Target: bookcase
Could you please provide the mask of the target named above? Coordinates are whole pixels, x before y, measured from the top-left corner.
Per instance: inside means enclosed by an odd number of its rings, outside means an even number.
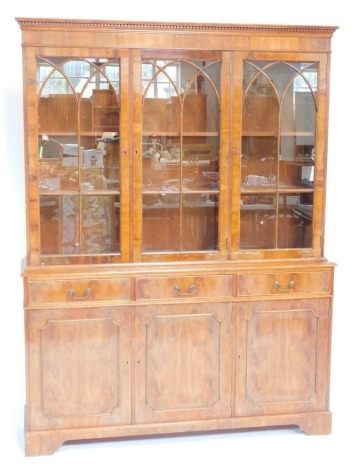
[[[308,434],[328,434],[332,428],[329,402],[331,335],[334,264],[324,257],[324,233],[330,52],[335,27],[309,26],[157,23],[29,18],[17,18],[23,41],[25,151],[28,254],[23,270],[26,343],[26,404],[25,437],[27,455],[51,454],[67,441],[88,439],[295,425]]]

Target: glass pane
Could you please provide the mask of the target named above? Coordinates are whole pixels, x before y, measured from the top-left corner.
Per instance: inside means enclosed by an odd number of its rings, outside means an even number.
[[[183,244],[182,248],[184,251],[201,250],[216,250],[217,246],[218,228],[218,222],[217,218],[218,208],[218,194],[199,193],[197,194],[185,195],[183,199],[182,236]]]
[[[80,253],[80,238],[79,215],[79,198],[78,196],[66,194],[61,196],[59,199],[59,210],[58,214],[59,222],[59,253],[66,254],[76,254]]]
[[[93,195],[82,197],[82,215],[83,219],[82,228],[82,253],[102,253],[115,252],[119,250],[119,210],[120,212],[119,196]]]
[[[283,187],[308,188],[314,189],[314,161],[309,162],[309,158],[306,162],[302,157],[302,160],[299,159],[295,160],[284,160],[280,161],[280,186]]]
[[[75,254],[79,253],[79,247],[80,243],[79,234],[79,196],[72,195],[42,195],[40,198],[40,219],[41,255],[71,254]]]
[[[280,195],[279,200],[278,238],[278,248],[302,248],[312,246],[312,226],[313,204],[313,192],[306,192],[308,193],[288,194],[284,194]]]
[[[277,94],[272,82],[264,71],[260,71],[252,64],[245,63],[244,74],[252,76],[251,81],[245,80],[248,85],[244,90],[243,113],[243,132],[261,132],[277,134],[279,129],[279,102]]]
[[[282,110],[283,108],[279,178],[281,186],[289,186],[304,187],[308,184],[312,187],[314,183],[315,143],[316,121],[316,106],[315,95],[317,76],[317,64],[308,67],[304,64],[300,64],[303,71],[294,68],[295,74],[290,84],[287,88],[283,101]]]
[[[62,226],[59,222],[59,217],[60,197],[57,195],[42,195],[40,198],[40,226],[41,248],[41,255],[57,254],[60,253],[60,246],[61,248],[59,229]]]
[[[317,106],[316,97],[318,68],[316,63],[254,61],[244,63],[242,140],[241,175],[241,240],[240,247],[244,249],[273,248],[299,248],[312,246],[311,225],[314,184],[315,159],[316,117]],[[272,197],[275,202],[271,213],[266,210],[264,215],[258,212],[255,206],[265,198]],[[304,209],[304,216],[299,212]],[[255,239],[262,236],[261,241]],[[305,203],[309,198],[310,204]]]
[[[177,251],[179,247],[180,225],[180,219],[179,202],[177,196],[172,194],[170,197],[166,194],[160,196],[159,201],[155,204],[150,203],[151,199],[151,195],[143,195],[143,243],[142,247],[143,251]]]
[[[249,135],[247,136],[243,136],[242,141],[241,175],[241,182],[245,187],[250,186],[255,186],[276,187],[278,170],[277,158],[278,150],[278,138],[271,136],[258,136]]]
[[[220,81],[220,62],[151,60],[145,62],[142,69],[143,97],[143,120],[142,124],[143,142],[143,251],[169,251],[216,250],[218,245],[217,222],[218,204],[214,202],[218,198],[219,186],[219,131],[220,109],[219,91]],[[151,213],[154,218],[162,220],[165,206],[170,210],[164,221],[164,231],[158,233],[150,223]],[[204,227],[209,225],[213,228],[211,235],[204,232],[200,235]],[[157,239],[170,231],[169,241]],[[190,241],[190,233],[196,233],[200,236],[194,236]],[[187,230],[190,224],[192,218],[192,229]],[[198,201],[197,206],[192,203]]]
[[[37,58],[38,82],[38,143],[39,189],[41,196],[41,254],[76,254],[118,252],[120,248],[119,234],[120,218],[119,198],[120,182],[119,120],[120,112],[119,87],[120,63],[118,59],[111,60],[99,58],[90,59],[82,58]],[[47,233],[55,241],[50,244]],[[87,192],[92,196],[84,196]]]
[[[77,195],[69,194],[61,195],[41,195],[40,200],[40,213],[41,255],[92,253],[105,253],[118,251],[120,243],[119,236],[119,217],[120,205],[118,196],[85,196],[81,198]],[[83,205],[80,209],[80,200]],[[82,226],[79,224],[82,219]]]
[[[241,195],[240,228],[240,245],[242,249],[272,249],[276,247],[276,196],[271,193],[264,194],[252,193],[247,193]]]

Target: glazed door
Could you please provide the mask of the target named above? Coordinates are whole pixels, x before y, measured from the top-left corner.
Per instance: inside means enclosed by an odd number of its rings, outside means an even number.
[[[30,367],[27,388],[27,431],[116,425],[131,423],[131,385],[130,362],[131,324],[129,307],[99,308],[89,308],[33,310],[27,311],[28,339],[28,363]]]
[[[328,410],[329,358],[329,340],[331,323],[329,299],[307,299],[240,303],[237,308],[236,333],[236,399],[235,416],[278,414]]]
[[[135,417],[136,423],[165,422],[231,417],[231,383],[232,317],[230,304],[204,304],[190,305],[145,306],[137,308],[135,327],[135,380]]]
[[[34,174],[38,173],[38,178],[30,180],[31,192],[39,193],[39,245],[32,243],[32,256],[38,256],[43,264],[75,263],[89,261],[121,261],[128,252],[128,239],[123,233],[121,226],[128,221],[128,210],[124,209],[128,200],[128,146],[123,116],[128,111],[126,106],[128,66],[123,52],[114,57],[107,57],[97,52],[95,57],[86,58],[82,50],[82,57],[35,57],[36,87],[37,125],[36,160],[32,159],[28,170]]]
[[[214,53],[210,54],[201,53],[190,55],[181,51],[181,59],[175,59],[175,52],[160,54],[144,51],[142,57],[140,86],[142,103],[140,145],[140,174],[136,181],[141,181],[136,188],[141,188],[141,195],[134,191],[136,212],[142,216],[136,222],[139,245],[143,260],[162,259],[224,257],[227,233],[228,187],[227,165],[228,133],[224,133],[228,120],[228,101],[221,96],[228,91],[224,70],[228,61],[227,54]]]
[[[325,151],[323,131],[326,119],[326,58],[318,55],[308,57],[296,55],[294,60],[279,54],[272,56],[258,54],[248,59],[240,55],[236,64],[237,71],[243,78],[237,87],[238,93],[237,97],[242,110],[242,121],[237,123],[241,131],[241,139],[237,142],[241,151],[235,167],[240,173],[240,186],[236,190],[235,214],[240,213],[235,228],[237,247],[243,255],[264,250],[289,250],[293,253],[302,252],[307,256],[309,252],[318,256],[322,254],[322,245],[323,183]]]

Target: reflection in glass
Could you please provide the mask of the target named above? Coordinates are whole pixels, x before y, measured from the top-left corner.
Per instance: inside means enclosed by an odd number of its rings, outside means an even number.
[[[82,253],[106,253],[118,251],[119,247],[119,203],[119,196],[114,197],[101,195],[90,195],[88,196],[82,196],[82,213],[83,217],[82,228]]]

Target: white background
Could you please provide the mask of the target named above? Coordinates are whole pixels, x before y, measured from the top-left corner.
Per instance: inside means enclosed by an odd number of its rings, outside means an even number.
[[[351,66],[352,22],[349,2],[345,0],[295,0],[291,2],[279,0],[255,0],[240,2],[217,0],[212,2],[181,0],[175,2],[156,0],[145,0],[85,2],[36,0],[2,0],[0,14],[1,49],[0,96],[0,292],[1,296],[0,323],[0,468],[5,469],[73,469],[77,467],[92,468],[147,469],[231,469],[247,470],[258,469],[352,469],[352,459],[350,439],[352,409],[351,397],[352,317],[350,295],[352,291],[351,218],[352,190],[352,70]],[[113,442],[63,446],[51,457],[24,457],[23,442],[23,419],[25,399],[24,336],[23,330],[21,262],[26,253],[25,230],[22,91],[21,32],[13,17],[42,17],[125,20],[281,24],[298,24],[340,26],[332,41],[332,60],[330,106],[329,153],[326,219],[325,255],[339,265],[336,270],[331,385],[331,409],[333,413],[333,433],[328,436],[307,436],[296,430],[267,430],[178,437],[121,440]]]

